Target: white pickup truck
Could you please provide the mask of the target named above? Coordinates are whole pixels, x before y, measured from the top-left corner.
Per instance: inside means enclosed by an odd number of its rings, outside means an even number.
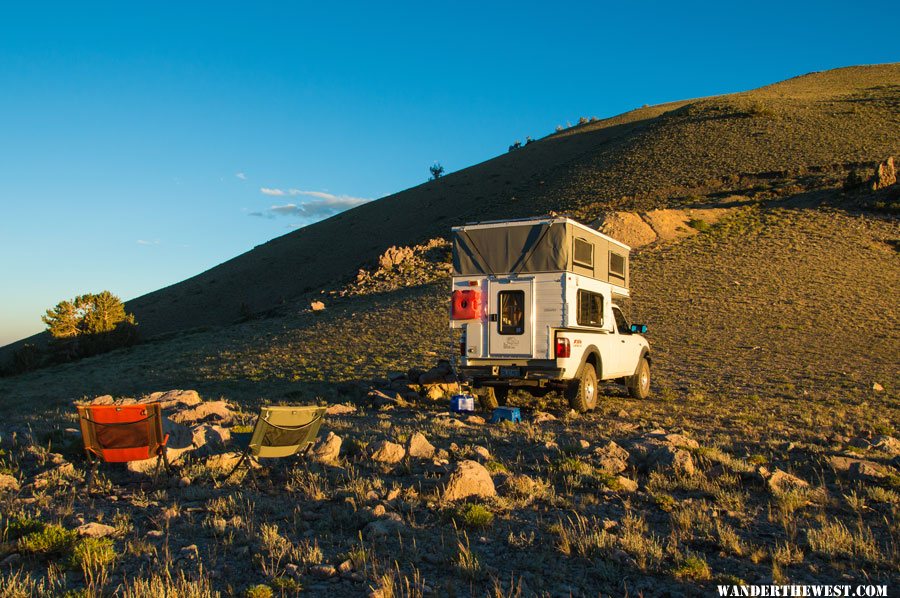
[[[572,408],[581,412],[597,407],[599,380],[613,380],[624,384],[634,398],[647,398],[650,388],[650,349],[644,325],[630,325],[615,301],[629,296],[628,247],[623,244],[567,217],[542,218],[479,223],[454,228],[451,327],[462,330],[460,374],[474,382],[483,408],[490,409],[504,402],[512,386],[540,396],[552,390],[563,390]]]

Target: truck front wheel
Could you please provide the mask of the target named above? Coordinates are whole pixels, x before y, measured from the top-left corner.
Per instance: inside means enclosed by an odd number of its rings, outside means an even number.
[[[636,399],[645,399],[649,396],[650,388],[650,369],[649,364],[646,358],[642,357],[639,362],[634,375],[628,378],[627,382],[627,386],[630,396]]]
[[[485,411],[492,411],[500,405],[506,405],[509,391],[509,386],[486,386],[479,389],[477,393],[481,407]]]
[[[571,382],[567,388],[566,394],[570,407],[578,412],[583,412],[595,409],[597,404],[598,385],[596,371],[592,364],[586,363],[583,368],[580,378]]]

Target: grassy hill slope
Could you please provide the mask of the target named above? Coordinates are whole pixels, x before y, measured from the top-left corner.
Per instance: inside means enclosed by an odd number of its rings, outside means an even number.
[[[231,324],[247,311],[262,312],[351,277],[359,267],[392,245],[408,245],[434,236],[446,236],[451,226],[474,220],[535,215],[551,210],[569,211],[588,221],[610,207],[633,209],[691,204],[700,195],[766,189],[784,178],[829,172],[841,175],[858,164],[872,164],[900,151],[897,129],[900,124],[900,64],[848,68],[807,75],[749,92],[642,108],[616,117],[575,127],[477,165],[384,198],[275,239],[192,278],[133,300],[128,304],[147,335],[211,325]]]

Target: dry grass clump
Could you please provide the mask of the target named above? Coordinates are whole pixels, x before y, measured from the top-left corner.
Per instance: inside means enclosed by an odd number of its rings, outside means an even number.
[[[807,540],[811,549],[816,552],[829,556],[855,558],[876,563],[882,561],[882,554],[877,545],[870,528],[860,523],[851,531],[842,521],[835,519],[823,521],[820,527],[807,530]]]
[[[163,572],[155,572],[148,575],[125,581],[123,585],[122,598],[158,598],[162,597],[197,598],[220,598],[221,594],[211,587],[209,578],[200,572],[196,579],[190,579],[183,570],[174,575],[167,567]]]

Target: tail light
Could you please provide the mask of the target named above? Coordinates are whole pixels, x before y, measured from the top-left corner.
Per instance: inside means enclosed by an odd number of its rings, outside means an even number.
[[[473,289],[467,290],[457,290],[452,293],[452,299],[451,318],[455,320],[468,320],[480,318],[481,304],[481,299],[479,290]]]
[[[555,353],[557,358],[569,358],[571,355],[571,351],[570,342],[568,338],[562,337],[556,337],[556,351]]]

